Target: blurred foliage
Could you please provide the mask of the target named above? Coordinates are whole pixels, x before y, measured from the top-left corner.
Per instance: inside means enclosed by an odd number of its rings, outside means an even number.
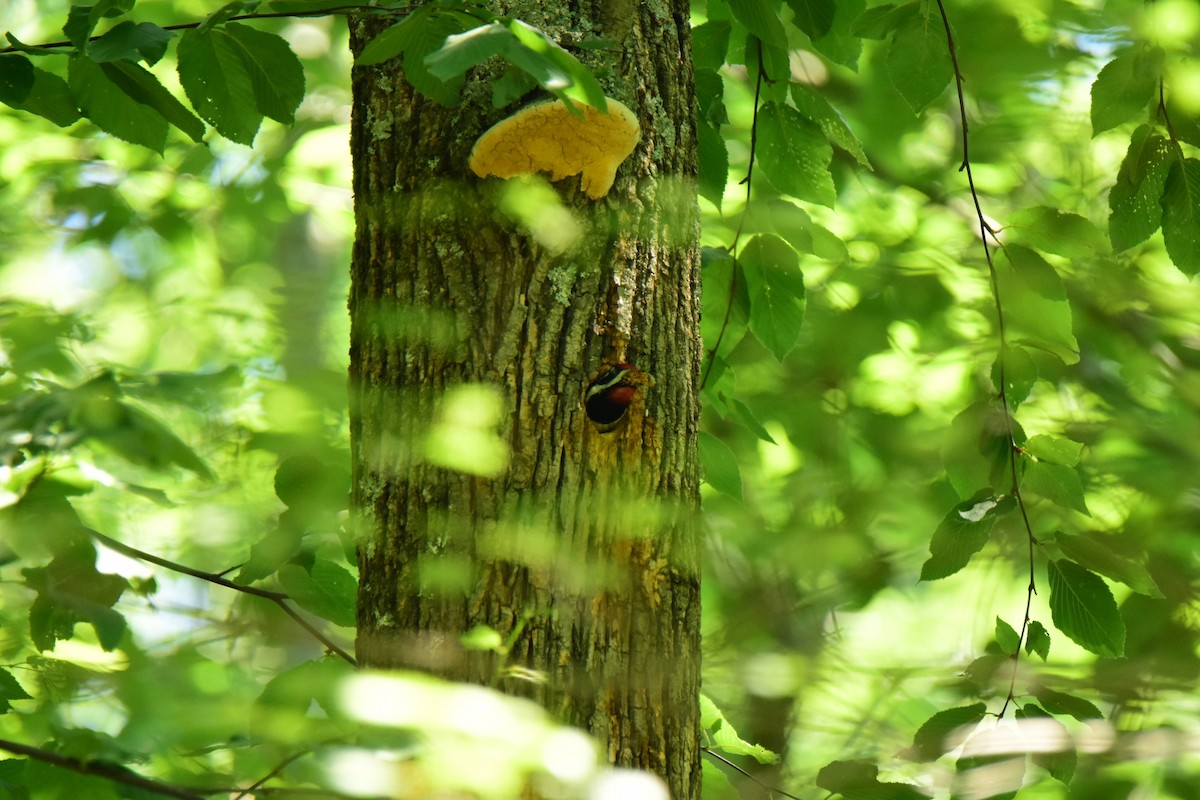
[[[1200,294],[1189,277],[1200,268],[1200,66],[1195,53],[1200,12],[1191,0],[1097,3],[1063,0],[947,2],[957,56],[951,59],[937,2],[710,0],[694,8],[704,279],[705,649],[705,796],[765,797],[764,783],[799,797],[1195,797],[1200,628],[1197,597],[1200,539]],[[355,676],[337,653],[352,641],[355,561],[346,522],[346,280],[351,235],[346,25],[335,16],[229,21],[255,4],[224,6],[202,28],[167,38],[159,26],[198,20],[214,9],[180,0],[120,0],[69,11],[67,2],[12,1],[5,17],[13,45],[0,60],[0,464],[0,737],[82,765],[107,765],[208,795],[256,783],[364,795],[422,796],[442,790],[511,797],[529,780],[549,796],[570,796],[586,784],[632,798],[637,777],[597,771],[593,744],[518,700],[410,676]],[[603,88],[575,56],[522,24],[454,3],[451,14],[409,14],[375,42],[369,60],[402,58],[420,92],[452,104],[470,67],[496,55],[510,64],[491,89],[500,106],[542,84],[569,101],[601,104]],[[493,428],[504,412],[488,387],[466,386],[447,398],[419,454],[442,466],[496,474],[507,462]],[[128,784],[17,757],[0,763],[0,790],[12,797],[144,797]],[[966,179],[954,64],[963,76],[971,169],[986,234]],[[497,631],[477,630],[465,642],[518,671]],[[551,187],[530,183],[529,195],[573,230]],[[271,593],[283,591],[321,640],[287,618]],[[288,14],[321,10],[311,0],[276,0],[263,8]],[[79,52],[27,50],[63,37]],[[439,320],[398,319],[400,336]],[[259,588],[266,596],[235,592],[212,578]]]

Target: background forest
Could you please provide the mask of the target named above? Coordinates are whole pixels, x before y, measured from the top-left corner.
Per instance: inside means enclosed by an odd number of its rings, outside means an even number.
[[[1193,2],[947,1],[956,59],[948,49],[941,2],[710,0],[694,6],[704,258],[704,653],[705,797],[896,798],[1200,798],[1200,596],[1200,292],[1190,277],[1200,268],[1200,5]],[[0,61],[0,425],[0,750],[0,794],[17,798],[195,796],[514,796],[531,775],[547,796],[654,797],[633,776],[599,770],[587,738],[500,694],[418,678],[352,677],[356,556],[345,522],[347,487],[347,267],[353,228],[348,130],[350,54],[340,15],[288,16],[325,7],[302,0],[261,5],[281,18],[230,23],[231,37],[277,34],[300,61],[281,53],[274,98],[244,119],[175,109],[150,89],[138,104],[105,94],[109,65],[143,62],[180,99],[190,80],[159,26],[200,21],[216,9],[199,0],[141,0],[129,18],[138,23],[83,66],[25,46],[61,41],[69,2],[4,0],[0,26],[12,34]],[[501,470],[505,455],[490,394],[460,391],[431,423],[423,458],[452,469]],[[533,181],[513,202],[512,215],[552,238],[567,214],[548,183]],[[454,83],[419,71],[451,29],[395,45],[432,90]],[[126,4],[72,13],[71,41],[114,29]],[[506,652],[499,633],[480,629],[468,646]],[[969,119],[969,184],[960,109]]]

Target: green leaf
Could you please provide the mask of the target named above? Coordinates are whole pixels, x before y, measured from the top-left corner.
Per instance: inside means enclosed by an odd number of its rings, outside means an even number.
[[[1049,633],[1043,624],[1035,620],[1031,620],[1028,625],[1026,635],[1025,650],[1027,654],[1036,654],[1044,661],[1048,659],[1051,641]]]
[[[719,70],[725,63],[728,50],[731,26],[728,20],[711,20],[692,29],[692,43],[694,64],[697,69]]]
[[[518,20],[509,23],[509,29],[523,47],[515,47],[506,54],[519,67],[525,68],[529,60],[527,56],[532,55],[551,62],[558,72],[566,76],[567,86],[559,85],[559,78],[555,77],[540,82],[543,87],[565,101],[572,100],[590,105],[602,111],[607,111],[606,98],[603,89],[591,71],[572,55],[556,43],[549,39],[545,33]],[[537,73],[531,72],[537,79]]]
[[[1015,243],[1005,248],[995,261],[1000,300],[1017,342],[1051,352],[1066,364],[1072,364],[1078,361],[1079,346],[1072,329],[1072,315],[1061,280],[1051,266],[1035,252]]]
[[[741,797],[726,774],[709,759],[702,759],[702,777],[701,796],[706,800],[741,800]]]
[[[720,127],[728,121],[728,114],[723,101],[724,89],[723,79],[715,70],[699,69],[695,73],[694,78],[699,112],[698,121],[702,126],[707,125],[719,132]]]
[[[1100,577],[1074,562],[1063,560],[1047,562],[1047,572],[1050,591],[1049,603],[1054,623],[1059,630],[1082,647],[1098,655],[1116,658],[1124,655],[1125,625],[1109,588]]]
[[[977,703],[969,706],[959,707],[937,712],[923,723],[914,736],[912,746],[904,753],[905,757],[915,761],[933,761],[955,746],[954,742],[947,742],[948,737],[960,728],[977,726],[986,714],[986,704]]]
[[[286,593],[302,608],[324,619],[345,627],[354,627],[356,619],[357,582],[347,569],[329,560],[317,558],[308,572],[302,567],[291,563],[278,571],[279,579]]]
[[[701,693],[700,698],[701,727],[711,738],[715,746],[727,753],[752,757],[761,764],[777,764],[781,760],[778,755],[764,747],[747,742],[741,738],[719,709],[707,695]]]
[[[762,234],[751,239],[737,257],[745,277],[750,303],[750,330],[780,361],[797,345],[804,317],[805,303],[805,287],[797,253],[782,239],[771,234]]]
[[[104,18],[111,18],[127,12],[133,8],[134,0],[98,0],[94,5],[71,5],[68,14],[68,19],[63,28],[68,40],[80,51],[85,51],[90,37],[98,23]]]
[[[853,35],[869,39],[882,40],[888,38],[904,19],[913,13],[916,5],[911,2],[900,6],[889,3],[871,7],[867,9],[856,18],[851,28]]]
[[[943,437],[943,460],[948,477],[959,496],[965,500],[978,498],[979,486],[1010,486],[1012,481],[1009,432],[1010,426],[1017,443],[1021,443],[1024,437],[1019,425],[1011,416],[1006,417],[1004,408],[999,402],[981,401],[973,404],[958,414],[952,421],[947,435]]]
[[[784,49],[788,47],[787,35],[780,19],[778,2],[773,0],[729,0],[729,6],[735,18],[766,44]]]
[[[16,700],[34,699],[24,689],[7,669],[0,668],[0,714],[6,713],[12,709],[11,701]],[[0,783],[0,789],[4,784]]]
[[[1102,712],[1092,703],[1084,699],[1043,687],[1034,691],[1034,696],[1044,709],[1053,714],[1060,715],[1068,715],[1080,721],[1104,718]]]
[[[793,22],[796,26],[813,40],[819,39],[827,34],[832,29],[837,7],[835,0],[787,0],[788,5],[793,11]]]
[[[750,315],[750,301],[743,269],[726,251],[716,248],[706,247],[701,249],[701,261],[703,270],[701,332],[706,349],[711,351],[719,346],[718,356],[725,357],[740,343],[748,330]]]
[[[1074,535],[1058,532],[1053,541],[1067,557],[1084,567],[1128,586],[1138,593],[1155,598],[1162,598],[1163,594],[1157,583],[1144,565],[1120,555],[1111,535],[1096,533],[1085,536]]]
[[[1110,215],[1109,220],[1109,236],[1114,251],[1121,251],[1143,242],[1160,227],[1163,214],[1162,199],[1171,165],[1172,150],[1167,139],[1153,132],[1149,126],[1143,124],[1134,133],[1109,196]]]
[[[866,0],[837,0],[835,4],[836,8],[833,23],[828,33],[812,42],[815,49],[827,58],[834,62],[856,71],[862,48],[861,39],[851,31],[853,23],[866,8]]]
[[[772,444],[776,444],[775,440],[744,403],[735,398],[731,399],[730,406],[740,420],[757,438]]]
[[[1079,443],[1066,438],[1040,434],[1031,437],[1024,443],[1023,449],[1035,456],[1038,460],[1061,465],[1074,466],[1078,463],[1083,445]]]
[[[163,86],[154,75],[134,62],[128,61],[116,61],[102,64],[101,69],[108,78],[134,99],[152,108],[196,142],[200,142],[206,130],[204,124]]]
[[[829,141],[854,157],[863,166],[871,170],[870,163],[857,136],[853,133],[839,113],[810,85],[799,83],[791,83],[791,95],[796,108],[800,114],[817,125]]]
[[[57,641],[72,639],[77,622],[91,623],[103,650],[110,651],[117,647],[126,630],[125,619],[112,607],[128,587],[127,580],[117,575],[98,572],[95,567],[96,552],[90,542],[83,542],[57,555],[47,566],[21,570],[26,586],[38,594],[29,611],[31,639],[38,650],[52,649]]]
[[[34,68],[32,62],[23,55],[15,54],[2,54],[0,58],[0,101],[10,106],[19,107],[28,97],[34,86]]]
[[[1016,241],[1023,242],[1046,252],[1074,259],[1084,259],[1093,257],[1107,249],[1107,243],[1104,236],[1097,227],[1084,217],[1045,206],[1037,206],[1018,211],[1011,216],[1006,231],[1011,231]]]
[[[708,199],[720,210],[728,178],[729,167],[725,141],[718,130],[709,125],[701,123],[697,127],[697,145],[699,168],[698,183],[700,196]]]
[[[1065,727],[1037,705],[1033,703],[1026,703],[1016,710],[1017,720],[1028,719],[1039,720],[1037,729],[1040,735],[1065,743],[1063,749],[1034,752],[1030,754],[1032,761],[1038,766],[1045,770],[1055,779],[1065,784],[1069,784],[1074,774],[1077,762],[1077,753],[1071,742],[1070,734]]]
[[[499,22],[493,22],[454,35],[448,36],[441,48],[429,54],[425,59],[425,63],[432,75],[443,81],[456,77],[490,58],[506,52],[520,44],[516,37],[509,29]]]
[[[80,114],[66,81],[60,76],[35,67],[34,72],[34,82],[28,97],[16,107],[40,116],[61,127],[66,127],[80,119]]]
[[[216,128],[221,135],[237,143],[251,145],[264,117],[257,107],[253,85],[239,44],[225,30],[213,29],[203,33],[196,29],[187,31],[182,36],[177,49],[179,79],[192,105],[201,117]]]
[[[743,498],[742,491],[742,479],[736,457],[727,444],[711,434],[701,431],[698,436],[699,451],[704,480],[715,490],[734,498],[740,502]]]
[[[943,519],[934,533],[930,543],[930,556],[922,566],[920,581],[938,580],[954,574],[966,566],[972,556],[984,546],[997,519],[1011,509],[1011,502],[1005,503],[1006,497],[992,494],[990,490],[984,490],[972,498],[954,507]]]
[[[291,124],[305,93],[304,67],[283,37],[240,24],[231,22],[225,25],[225,30],[237,47],[251,81],[257,110],[267,117],[283,124]]]
[[[1151,49],[1138,52],[1126,52],[1117,56],[1101,69],[1091,88],[1091,116],[1093,136],[1117,126],[1145,111],[1155,96],[1162,69],[1163,55],[1161,50]]]
[[[367,66],[382,63],[401,55],[420,40],[419,32],[432,9],[432,5],[422,5],[393,25],[383,30],[365,45],[355,60],[357,66]]]
[[[170,40],[176,34],[149,22],[136,23],[125,21],[115,26],[97,40],[90,43],[87,49],[87,55],[96,62],[105,62],[119,60],[139,61],[144,60],[149,66],[157,63],[165,54]]]
[[[1020,636],[1016,630],[1008,623],[997,615],[995,622],[995,630],[994,637],[1002,652],[1009,655],[1014,655],[1019,651],[1020,643]]]
[[[818,128],[803,117],[796,109],[770,101],[760,108],[758,120],[758,136],[756,158],[767,180],[779,190],[794,197],[832,207],[836,198],[836,189],[829,171],[829,165],[832,158],[832,148]]]
[[[1085,500],[1082,485],[1078,474],[1073,467],[1044,461],[1037,461],[1026,465],[1021,485],[1024,490],[1032,492],[1064,508],[1077,511],[1090,516]]]
[[[494,629],[485,625],[477,625],[459,638],[459,642],[466,650],[481,651],[498,651],[504,646],[504,640],[500,633]]]
[[[725,149],[725,140],[717,130],[707,125],[700,124],[697,128],[697,149],[699,161],[699,184],[700,196],[705,198],[720,210],[729,178],[729,156]]]
[[[492,108],[503,108],[523,97],[538,87],[538,82],[527,72],[510,63],[505,69],[502,75],[492,82]]]
[[[1037,366],[1025,348],[1017,346],[1003,346],[1000,354],[992,366],[992,381],[998,392],[1003,387],[1010,407],[1014,409],[1027,399],[1038,378]],[[1004,368],[1002,381],[1000,368],[1002,363]]]
[[[1190,277],[1200,271],[1200,160],[1188,158],[1181,163],[1176,162],[1171,165],[1162,200],[1162,227],[1167,252],[1176,268]]]
[[[816,785],[825,790],[839,795],[845,800],[926,800],[927,796],[911,785],[902,783],[885,783],[878,780],[878,766],[872,761],[858,760],[860,761],[834,761],[822,768],[816,778]]]
[[[942,94],[953,78],[953,67],[949,56],[947,39],[940,20],[932,12],[907,14],[896,26],[888,47],[886,57],[887,70],[892,83],[917,115]]]
[[[168,121],[155,109],[130,97],[124,89],[113,82],[100,65],[83,56],[72,56],[68,63],[68,80],[71,92],[83,113],[105,132],[129,142],[147,147],[161,154],[165,146],[168,128]]]

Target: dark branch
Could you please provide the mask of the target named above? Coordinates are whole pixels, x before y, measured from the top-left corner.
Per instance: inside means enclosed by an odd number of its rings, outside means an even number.
[[[1029,624],[1032,598],[1036,591],[1034,548],[1036,541],[1019,484],[1017,458],[1021,450],[1015,438],[1007,389],[1005,358],[1008,348],[1004,311],[998,283],[998,277],[992,251],[988,243],[988,235],[995,236],[995,232],[986,222],[973,178],[969,153],[968,119],[963,88],[963,77],[958,60],[955,43],[943,0],[936,1],[944,26],[949,54],[953,68],[962,130],[963,159],[960,168],[966,174],[979,225],[981,240],[986,258],[997,317],[997,324],[1000,343],[1000,355],[998,362],[999,395],[1009,444],[1009,460],[1011,472],[1010,492],[1017,504],[1027,535],[1029,551],[1029,583],[1027,589],[1027,600],[1016,649],[1012,656],[1013,668],[1007,696],[998,716],[1002,718],[1013,700],[1021,647],[1026,638]]]
[[[204,800],[204,795],[147,778],[118,765],[99,761],[86,761],[4,739],[0,739],[0,750],[24,756],[45,763],[82,774],[101,778],[164,796],[186,800]]]
[[[761,781],[757,777],[708,747],[702,746],[701,751],[733,769],[763,788],[793,800],[801,800],[801,798]]]
[[[329,650],[352,665],[357,665],[356,659],[300,615],[288,602],[288,596],[284,593],[236,583],[217,574],[197,570],[139,550],[109,537],[94,530],[88,529],[89,536],[108,548],[132,558],[154,564],[179,573],[184,574],[243,593],[264,598],[274,603]]]

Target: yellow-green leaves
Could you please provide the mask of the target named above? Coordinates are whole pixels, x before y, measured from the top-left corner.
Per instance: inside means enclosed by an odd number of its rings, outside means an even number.
[[[931,3],[928,9],[921,9],[917,3],[910,3],[905,9],[893,31],[886,55],[887,70],[892,83],[914,112],[918,114],[942,94],[954,76],[944,28]]]

